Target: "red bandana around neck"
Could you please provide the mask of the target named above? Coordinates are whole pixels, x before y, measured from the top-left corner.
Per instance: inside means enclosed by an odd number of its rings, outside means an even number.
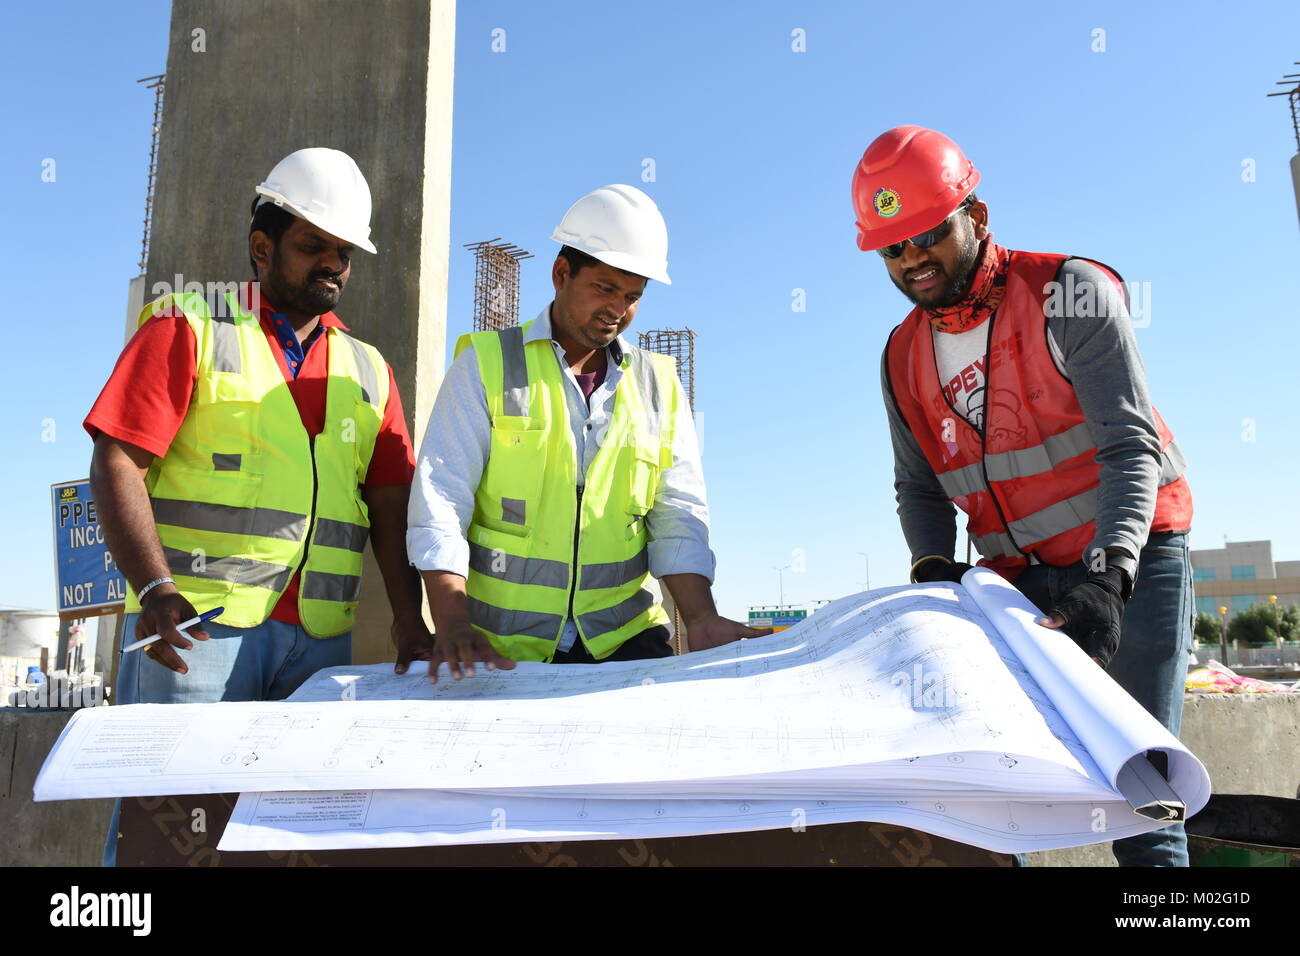
[[[948,333],[964,332],[981,324],[999,306],[1005,291],[1010,253],[1008,249],[994,243],[990,237],[984,241],[981,255],[972,273],[968,294],[956,304],[947,307],[924,310],[931,326],[938,331]]]

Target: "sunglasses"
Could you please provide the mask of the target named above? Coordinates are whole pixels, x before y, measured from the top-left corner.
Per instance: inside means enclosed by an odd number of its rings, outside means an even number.
[[[967,207],[964,205],[935,227],[922,233],[905,240],[882,247],[876,250],[883,258],[890,259],[897,258],[903,254],[905,246],[908,242],[921,249],[925,249],[933,246],[948,236],[952,229],[954,216]]]

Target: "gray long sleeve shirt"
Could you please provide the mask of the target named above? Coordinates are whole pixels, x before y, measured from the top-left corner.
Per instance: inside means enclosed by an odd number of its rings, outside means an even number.
[[[1071,258],[1063,263],[1056,278],[1065,288],[1095,292],[1095,308],[1066,309],[1048,319],[1049,344],[1056,364],[1073,386],[1097,451],[1096,460],[1100,467],[1095,539],[1082,552],[1086,556],[1098,548],[1121,548],[1130,558],[1111,554],[1107,560],[1136,578],[1136,559],[1145,544],[1153,518],[1161,463],[1160,441],[1141,359],[1123,295],[1105,273],[1087,261]],[[954,557],[956,538],[955,510],[893,399],[887,375],[887,354],[882,354],[881,378],[894,455],[897,510],[913,562],[928,554]]]

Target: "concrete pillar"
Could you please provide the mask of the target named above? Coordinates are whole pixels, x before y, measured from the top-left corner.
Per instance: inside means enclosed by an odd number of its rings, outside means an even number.
[[[130,278],[128,285],[128,298],[124,320],[124,344],[133,336],[138,327],[138,319],[145,303],[145,290],[146,276],[142,274]]]
[[[449,219],[454,37],[454,0],[173,0],[146,299],[171,290],[179,274],[185,282],[233,282],[252,277],[247,252],[249,208],[256,186],[282,156],[307,145],[338,148],[353,156],[366,177],[373,195],[372,237],[379,255],[358,252],[337,312],[356,336],[378,347],[392,367],[417,446],[444,368]],[[392,658],[388,634],[390,616],[379,570],[368,555],[361,608],[354,634],[354,660],[362,664]]]

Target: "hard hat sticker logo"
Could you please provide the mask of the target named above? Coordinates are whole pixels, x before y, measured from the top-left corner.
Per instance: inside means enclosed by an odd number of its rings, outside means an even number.
[[[873,207],[877,215],[883,218],[890,218],[896,215],[901,209],[901,200],[896,191],[887,187],[882,187],[875,192],[873,199]]]

